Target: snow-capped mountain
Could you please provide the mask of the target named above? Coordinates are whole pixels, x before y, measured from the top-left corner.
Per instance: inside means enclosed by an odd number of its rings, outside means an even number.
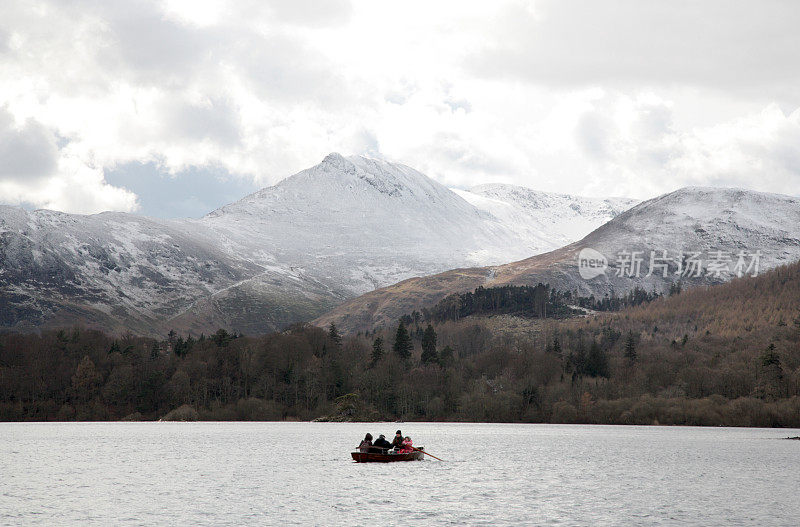
[[[666,291],[673,282],[681,281],[686,286],[718,283],[740,275],[747,276],[800,259],[800,198],[742,190],[689,187],[644,202],[620,214],[579,241],[556,250],[504,265],[450,271],[437,275],[407,280],[348,301],[314,322],[324,324],[334,321],[346,330],[364,329],[392,323],[402,314],[430,306],[452,293],[470,291],[479,286],[534,285],[539,282],[548,283],[554,287],[600,298],[607,294],[622,294],[638,286],[646,290]],[[585,249],[583,263],[594,260],[594,272],[587,266],[581,274],[579,257]]]
[[[0,325],[7,328],[37,328],[83,322],[118,331],[130,330],[140,333],[162,333],[172,328],[197,333],[223,327],[256,334],[318,315],[352,297],[414,276],[431,274],[458,267],[499,264],[536,254],[589,232],[624,207],[624,203],[540,193],[503,185],[454,192],[406,165],[372,159],[329,154],[321,163],[198,219],[160,220],[117,212],[86,216],[0,206]]]
[[[512,231],[491,215],[473,206],[443,186],[407,166],[355,156],[347,158],[332,153],[319,164],[211,213],[200,221],[202,226],[218,234],[226,250],[260,262],[281,262],[332,279],[345,290],[360,293],[422,273],[427,274],[451,262],[457,265],[477,265],[507,261],[508,255],[520,253],[519,240]]]
[[[579,239],[625,210],[635,205],[638,201],[626,198],[591,198],[561,194],[543,192],[519,186],[504,184],[484,184],[466,190],[452,189],[457,194],[476,207],[490,213],[516,234],[521,239],[528,241],[528,256],[556,249]]]
[[[75,321],[95,323],[111,330],[129,329],[146,333],[162,320],[188,307],[194,299],[208,295],[256,273],[259,268],[246,261],[232,257],[217,249],[212,240],[201,233],[186,229],[185,224],[120,213],[105,213],[88,216],[66,214],[44,210],[29,212],[14,207],[0,206],[0,325],[7,328],[29,329],[42,326],[70,324]]]

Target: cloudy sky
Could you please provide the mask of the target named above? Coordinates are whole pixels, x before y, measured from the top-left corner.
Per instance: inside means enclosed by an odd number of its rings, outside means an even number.
[[[733,186],[800,195],[800,4],[792,1],[511,1],[505,2],[332,0],[176,0],[161,2],[86,0],[0,2],[0,202],[84,213],[106,210],[135,211],[156,216],[196,216],[319,162],[327,153],[362,154],[403,162],[450,186],[465,187],[486,182],[513,183],[547,191],[646,198],[687,185]]]

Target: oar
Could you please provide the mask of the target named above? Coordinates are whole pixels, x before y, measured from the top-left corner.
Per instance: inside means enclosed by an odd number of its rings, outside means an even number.
[[[445,461],[441,459],[428,453],[421,449],[411,446],[410,448],[411,448],[416,451],[422,452],[422,453],[440,461],[444,462]]]
[[[422,452],[422,453],[440,461],[445,462],[442,459],[432,455],[421,449],[411,446],[410,448],[416,451]],[[355,450],[357,450],[361,447],[356,447]]]

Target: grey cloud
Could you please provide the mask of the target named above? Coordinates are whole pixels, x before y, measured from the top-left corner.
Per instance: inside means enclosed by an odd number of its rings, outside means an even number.
[[[0,53],[5,53],[9,48],[10,35],[8,31],[4,28],[0,26]]]
[[[297,39],[281,35],[273,35],[240,42],[239,45],[248,47],[238,54],[237,64],[246,77],[250,79],[254,89],[264,97],[296,102],[344,103],[348,96],[344,81],[332,71],[329,65],[317,54]]]
[[[673,127],[672,110],[664,104],[652,104],[637,108],[637,117],[633,124],[633,135],[639,138],[637,161],[644,166],[660,169],[667,166],[674,159],[680,157],[684,153],[679,141],[672,141],[666,145],[664,139],[677,139],[677,134]]]
[[[272,0],[268,3],[277,18],[281,21],[291,24],[314,27],[324,27],[341,25],[349,21],[353,10],[352,3],[348,0]]]
[[[772,152],[769,152],[779,165],[785,168],[793,177],[794,183],[796,187],[795,192],[800,194],[800,148],[798,148],[800,137],[795,137],[795,142],[790,142],[786,139],[773,147]]]
[[[166,125],[175,136],[198,140],[211,139],[224,145],[229,146],[240,143],[241,137],[240,120],[238,110],[229,100],[212,99],[209,104],[189,104],[185,102],[168,102],[165,109]]]
[[[15,126],[13,117],[8,111],[0,106],[0,179],[8,181],[23,182],[30,182],[51,176],[56,171],[58,159],[58,150],[53,133],[36,121],[29,120],[20,127]]]
[[[117,50],[124,62],[136,72],[140,82],[162,86],[181,86],[189,83],[194,78],[214,72],[218,75],[226,73],[224,66],[230,66],[238,70],[262,96],[287,101],[341,101],[346,91],[341,80],[321,56],[305,44],[301,36],[294,33],[283,33],[279,30],[266,34],[257,33],[246,29],[222,26],[198,29],[187,27],[152,12],[140,11],[127,17],[117,11],[112,26]],[[207,83],[210,79],[204,78],[202,82]]]
[[[797,62],[800,39],[797,23],[800,18],[800,3],[775,0],[756,2],[733,0],[647,2],[636,0],[618,0],[603,2],[588,0],[553,0],[535,3],[536,13],[528,12],[520,3],[510,8],[497,26],[497,31],[484,49],[471,58],[468,66],[478,74],[490,77],[512,77],[543,84],[574,85],[621,82],[699,85],[726,88],[767,90],[776,97],[795,92],[792,85],[800,80],[800,70],[789,66]]]
[[[102,86],[94,88],[99,92],[115,83],[124,82],[170,90],[199,85],[215,87],[226,94],[224,75],[241,75],[259,96],[292,102],[314,101],[341,104],[350,94],[342,78],[325,57],[308,44],[305,35],[294,27],[306,13],[310,24],[341,23],[350,16],[352,8],[347,1],[317,2],[275,2],[268,4],[255,2],[237,7],[248,15],[253,24],[244,24],[235,16],[221,17],[218,24],[200,27],[185,23],[164,13],[157,3],[89,0],[65,0],[50,6],[52,16],[62,19],[64,27],[75,27],[76,42],[87,44],[87,52],[96,63],[94,69]],[[32,15],[29,9],[21,9],[20,19],[30,26],[44,24],[48,19]],[[38,33],[35,41],[41,45],[51,40]],[[60,71],[54,82],[60,83],[66,75]]]
[[[575,129],[575,139],[580,148],[587,154],[596,159],[606,159],[611,156],[610,144],[612,137],[616,132],[615,128],[612,122],[597,112],[587,112],[579,119]]]
[[[639,107],[636,121],[634,125],[639,136],[646,139],[657,139],[668,133],[674,133],[673,124],[672,111],[666,105],[660,104],[653,104]]]
[[[640,104],[636,106],[636,117],[632,120],[630,129],[625,133],[612,118],[614,114],[613,106],[603,105],[601,100],[600,106],[594,110],[586,112],[579,118],[574,131],[575,141],[580,150],[591,158],[601,162],[606,161],[628,164],[647,170],[658,170],[664,168],[674,159],[684,154],[683,148],[672,125],[672,112],[667,105],[655,103],[651,104]],[[630,137],[636,137],[635,143],[631,144]],[[626,155],[633,156],[626,159]]]
[[[158,74],[152,81],[163,82],[163,76],[172,77],[179,75],[183,76],[196,69],[199,63],[209,56],[215,45],[219,45],[224,38],[215,30],[190,28],[172,20],[167,19],[153,8],[145,9],[139,4],[116,4],[119,8],[107,10],[107,20],[110,31],[109,37],[114,44],[104,57],[106,62],[112,67],[119,66],[118,60],[135,70],[148,75]]]
[[[443,166],[449,166],[463,174],[469,174],[473,176],[496,175],[515,173],[515,168],[511,162],[497,155],[481,151],[480,146],[471,144],[459,135],[453,133],[439,132],[433,137],[430,145],[421,148],[420,153],[425,157],[441,160]]]
[[[659,170],[668,167],[670,162],[680,157],[684,153],[680,146],[668,146],[657,144],[642,144],[637,151],[635,160],[639,165],[648,169],[654,169]]]
[[[786,185],[790,187],[793,194],[800,194],[800,108],[794,114],[790,115],[788,119],[775,129],[767,141],[755,141],[748,139],[740,139],[737,143],[737,147],[743,152],[755,159],[766,168],[765,172],[773,172],[772,177],[782,177]]]

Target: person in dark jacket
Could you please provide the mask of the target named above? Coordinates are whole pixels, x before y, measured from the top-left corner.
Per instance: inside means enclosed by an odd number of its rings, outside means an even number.
[[[373,450],[382,453],[386,453],[387,450],[392,448],[392,444],[385,439],[385,435],[381,434],[378,439],[374,441],[373,446]]]
[[[398,450],[404,449],[403,448],[403,442],[404,438],[400,430],[397,430],[394,438],[391,444],[392,447]]]
[[[359,446],[359,451],[365,453],[369,452],[372,446],[372,442],[373,436],[369,433],[367,433],[365,437],[362,441]]]

